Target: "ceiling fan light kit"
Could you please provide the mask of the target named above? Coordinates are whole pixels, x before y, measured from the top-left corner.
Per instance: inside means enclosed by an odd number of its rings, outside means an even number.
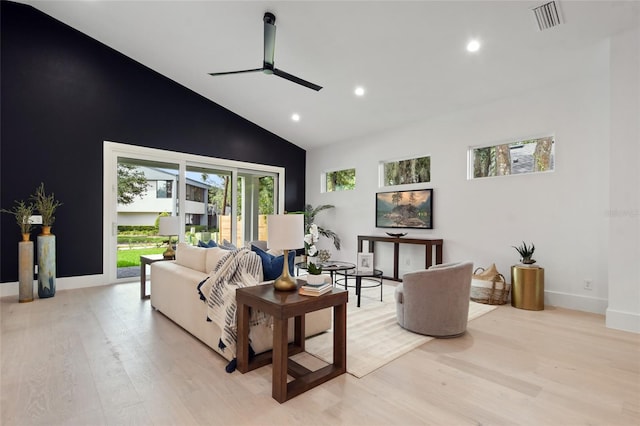
[[[264,50],[263,67],[261,68],[225,72],[209,73],[209,75],[214,76],[243,73],[258,72],[262,72],[268,75],[272,74],[298,84],[316,91],[322,90],[322,86],[317,85],[279,69],[275,68],[274,63],[275,41],[276,31],[275,22],[276,18],[274,14],[267,12],[263,16],[264,28]]]

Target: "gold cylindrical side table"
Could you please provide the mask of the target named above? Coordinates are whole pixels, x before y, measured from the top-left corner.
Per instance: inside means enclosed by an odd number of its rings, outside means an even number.
[[[544,310],[544,269],[536,266],[532,267],[531,266],[513,265],[511,269],[512,294],[511,305],[516,308],[530,310]]]

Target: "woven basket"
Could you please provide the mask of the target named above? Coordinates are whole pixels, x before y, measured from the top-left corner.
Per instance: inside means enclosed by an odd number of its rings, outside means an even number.
[[[477,268],[474,272],[472,279],[470,299],[475,302],[493,305],[501,305],[507,303],[509,300],[511,286],[506,281],[503,275],[497,272],[493,264],[489,269]]]

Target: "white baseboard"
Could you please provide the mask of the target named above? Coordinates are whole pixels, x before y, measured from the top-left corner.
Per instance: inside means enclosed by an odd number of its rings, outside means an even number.
[[[99,274],[97,275],[80,276],[60,278],[56,278],[56,291],[61,290],[67,290],[85,288],[106,285],[107,283],[104,274]],[[0,284],[0,297],[13,296],[18,296],[18,282],[8,282]],[[34,297],[37,298],[37,280],[34,280]]]
[[[545,304],[570,309],[600,314],[605,315],[608,305],[608,300],[603,298],[590,297],[568,293],[549,291],[545,291]]]
[[[606,326],[609,328],[617,329],[636,333],[640,333],[640,314],[631,312],[626,312],[609,309],[607,309],[606,314]]]

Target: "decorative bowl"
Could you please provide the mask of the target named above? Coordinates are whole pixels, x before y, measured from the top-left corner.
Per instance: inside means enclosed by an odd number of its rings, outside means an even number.
[[[408,232],[398,233],[394,233],[386,232],[386,234],[392,237],[402,237],[408,234],[406,233]]]

